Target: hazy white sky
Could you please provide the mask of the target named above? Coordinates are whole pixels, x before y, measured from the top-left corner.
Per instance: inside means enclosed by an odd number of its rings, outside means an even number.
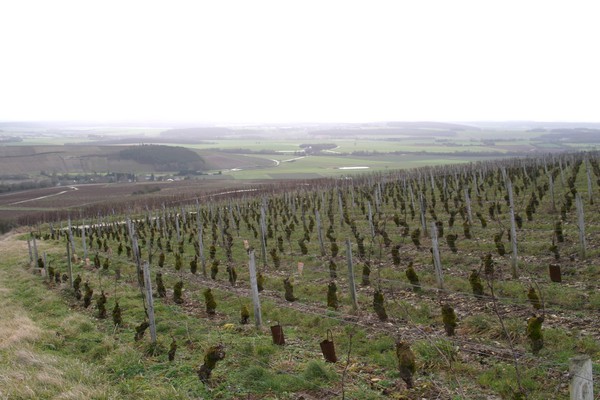
[[[173,120],[223,122],[300,122],[404,120],[559,120],[600,121],[600,67],[600,2],[596,0],[476,0],[316,1],[252,0],[176,1],[0,0],[0,120]]]

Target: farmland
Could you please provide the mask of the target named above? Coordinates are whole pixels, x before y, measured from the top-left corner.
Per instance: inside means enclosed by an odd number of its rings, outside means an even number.
[[[0,190],[5,193],[30,189],[42,189],[39,194],[34,191],[25,193],[31,201],[15,204],[11,197],[0,197],[0,219],[6,227],[30,212],[38,216],[41,211],[60,210],[77,215],[90,206],[109,199],[111,203],[137,202],[140,193],[148,193],[149,184],[161,181],[180,181],[188,184],[169,185],[159,184],[151,187],[164,203],[168,200],[168,188],[176,186],[183,193],[194,197],[194,192],[219,186],[232,187],[238,184],[245,186],[272,181],[303,180],[328,177],[347,178],[367,173],[380,173],[400,169],[474,162],[518,156],[595,149],[598,144],[593,124],[584,129],[577,125],[549,124],[543,128],[535,123],[488,125],[483,126],[433,123],[392,123],[271,126],[250,126],[231,128],[170,128],[166,126],[79,126],[71,124],[0,124],[0,159],[1,163]],[[172,148],[185,149],[197,153],[199,159],[186,163],[171,163],[158,159],[148,162],[123,156],[142,144],[167,146],[164,152]],[[33,200],[53,191],[62,193],[59,197],[49,198],[42,203]],[[306,151],[307,147],[324,145],[328,147],[318,151]],[[76,186],[78,191],[66,191],[62,188]],[[78,203],[85,192],[87,197]],[[84,189],[82,184],[92,184]]]
[[[227,195],[201,197],[199,188],[190,189],[190,182],[143,182],[162,188],[112,212],[110,206],[100,202],[93,212],[71,213],[71,234],[57,228],[68,221],[47,214],[30,228],[47,263],[12,254],[10,276],[15,284],[31,286],[32,300],[56,307],[55,337],[33,349],[49,357],[78,357],[99,370],[99,386],[110,380],[112,396],[131,398],[341,398],[363,399],[378,398],[568,398],[569,359],[581,353],[592,358],[597,392],[600,346],[598,268],[600,225],[598,209],[599,175],[597,153],[573,153],[396,171],[382,165],[379,173],[352,175],[352,179],[326,179],[292,182],[247,181],[250,192],[237,192],[220,184],[245,182],[234,179],[197,181],[207,185],[205,193],[231,192]],[[137,287],[138,260],[149,263],[154,291],[157,343],[147,334],[134,341],[136,328],[146,321],[147,306]],[[290,174],[322,174],[298,163],[318,159],[328,168],[363,165],[364,159],[311,156],[291,162]],[[262,326],[255,328],[248,265],[250,254],[255,254],[261,287]],[[66,246],[73,252],[73,276],[79,275],[94,291],[86,308],[69,284]],[[7,206],[49,209],[59,196],[56,188],[47,189],[49,197],[23,203],[31,195],[12,194]],[[221,344],[226,355],[203,384],[196,373],[208,351]],[[337,351],[338,363],[324,363],[318,346],[331,330]],[[415,368],[410,380],[397,355],[407,344],[415,359]],[[103,295],[109,311],[118,303],[122,313],[121,323],[100,314]],[[268,327],[282,324],[286,346],[273,345]],[[87,202],[84,185],[66,193],[82,197],[65,206]],[[562,269],[561,282],[551,281],[548,271],[550,264]],[[128,197],[132,186],[124,184],[115,198]],[[174,340],[178,345],[173,361],[168,361],[168,350]],[[251,155],[282,162],[289,156]],[[14,241],[22,250],[29,233]],[[515,222],[511,222],[510,193],[513,197]],[[52,266],[54,281],[44,277]],[[435,274],[438,251],[441,274]],[[50,385],[49,392],[59,393],[61,388]],[[250,322],[242,324],[246,307]],[[582,210],[585,226],[581,225],[578,209]],[[448,161],[461,162],[460,158],[447,156]],[[531,330],[536,321],[542,331]],[[347,272],[352,258],[353,275]],[[516,239],[516,258],[511,248]],[[351,294],[354,280],[356,301]],[[131,219],[130,229],[122,222]]]

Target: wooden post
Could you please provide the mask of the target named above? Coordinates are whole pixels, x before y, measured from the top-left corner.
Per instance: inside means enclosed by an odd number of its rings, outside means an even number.
[[[152,343],[156,344],[157,341],[156,326],[154,311],[153,299],[150,272],[150,267],[148,262],[143,263],[143,269],[144,281],[146,292],[147,311],[149,320],[151,337]]]
[[[349,239],[346,240],[347,254],[347,263],[348,269],[349,287],[351,294],[352,307],[355,312],[358,308],[357,297],[355,283],[353,266],[352,255],[352,247],[351,243]]]
[[[516,233],[516,226],[514,208],[513,194],[512,185],[511,181],[507,177],[506,182],[509,198],[510,217],[511,225],[511,243],[512,249],[511,266],[511,270],[513,279],[517,279],[518,277],[517,238]]]
[[[320,214],[318,210],[315,210],[316,221],[317,229],[317,233],[320,246],[321,254],[323,258],[326,254],[325,248],[324,246],[322,229],[321,224]]]
[[[441,262],[438,243],[437,230],[434,222],[432,222],[431,236],[432,240],[432,252],[437,284],[439,289],[443,289],[443,279]]]
[[[67,259],[68,273],[69,277],[70,287],[73,288],[73,276],[72,267],[71,256],[70,249],[71,251],[70,245],[67,241],[66,245],[67,255]]]
[[[252,294],[255,322],[256,328],[260,328],[262,324],[262,320],[260,300],[259,295],[258,289],[256,268],[254,251],[249,252],[249,268],[250,282]]]
[[[583,203],[580,193],[576,193],[576,205],[578,217],[578,224],[580,244],[580,255],[583,260],[586,256],[586,246],[585,227]]]
[[[593,388],[594,390],[593,380],[592,363],[589,356],[584,355],[582,356],[576,356],[570,360],[570,374],[571,378],[570,389],[570,400],[594,400]]]
[[[47,257],[46,252],[43,252],[43,263],[45,275],[46,279],[48,279],[48,272]]]

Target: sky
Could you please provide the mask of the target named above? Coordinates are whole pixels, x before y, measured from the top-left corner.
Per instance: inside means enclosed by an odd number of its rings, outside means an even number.
[[[386,1],[318,0],[169,1],[103,0],[0,0],[0,121],[90,120],[99,121],[187,121],[216,123],[430,121],[497,121],[516,120],[600,122],[600,54],[598,50],[600,2],[593,0],[404,0]]]

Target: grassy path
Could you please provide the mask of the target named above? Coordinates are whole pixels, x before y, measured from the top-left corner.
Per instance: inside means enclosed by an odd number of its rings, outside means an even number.
[[[58,351],[59,345],[64,339],[57,328],[77,327],[82,317],[76,313],[69,313],[68,306],[55,294],[44,289],[26,269],[27,265],[19,265],[28,251],[26,242],[16,240],[17,234],[11,233],[0,238],[0,349],[0,399],[100,399],[117,398],[106,377],[96,366]]]

